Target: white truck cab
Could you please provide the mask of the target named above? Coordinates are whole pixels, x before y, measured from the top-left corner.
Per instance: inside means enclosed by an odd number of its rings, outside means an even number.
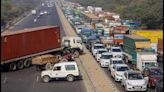
[[[84,49],[84,47],[82,43],[82,39],[80,37],[76,37],[70,36],[72,37],[66,36],[68,37],[63,37],[62,40],[61,45],[62,43],[62,46],[76,49],[82,53]]]
[[[110,50],[113,56],[114,57],[118,58],[122,58],[123,57],[123,53],[120,47],[111,47]]]
[[[73,62],[62,62],[55,64],[51,70],[45,70],[41,72],[41,77],[43,80],[43,82],[48,82],[53,78],[57,78],[55,79],[60,78],[66,78],[68,82],[69,81],[74,81],[75,79],[75,77],[79,77],[80,76],[78,67],[76,63],[77,62],[71,61]]]
[[[143,69],[147,67],[158,66],[157,61],[157,56],[155,54],[146,52],[138,52],[137,55],[137,63],[136,61],[137,69],[139,69],[141,71],[145,70]]]

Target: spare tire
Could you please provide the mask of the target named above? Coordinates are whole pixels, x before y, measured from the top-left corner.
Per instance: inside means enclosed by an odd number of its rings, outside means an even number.
[[[77,51],[74,51],[73,56],[74,58],[78,58],[80,54],[79,51],[75,50]]]
[[[47,63],[45,66],[46,71],[47,70],[51,70],[53,67],[51,63]]]

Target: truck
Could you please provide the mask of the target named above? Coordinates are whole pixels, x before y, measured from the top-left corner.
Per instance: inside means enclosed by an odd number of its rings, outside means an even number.
[[[129,27],[124,25],[118,25],[114,27],[113,30],[110,30],[110,36],[114,37],[113,38],[113,43],[117,45],[122,45],[123,43],[123,39],[124,35],[129,34]]]
[[[163,59],[163,39],[162,38],[160,39],[159,37],[157,45],[157,52],[158,60]]]
[[[130,63],[133,67],[131,68],[141,71],[143,71],[144,68],[151,66],[158,66],[157,63],[157,57],[155,53],[153,51],[151,47],[151,44],[150,39],[146,38],[142,36],[134,35],[126,35],[125,37],[124,35],[123,48],[123,59],[124,59],[126,63]]]
[[[32,15],[36,15],[36,10],[33,10],[31,11]]]
[[[83,53],[82,39],[81,41],[80,37],[63,37],[63,40],[60,33],[60,27],[58,26],[41,26],[43,27],[39,27],[26,29],[15,31],[6,31],[1,34],[1,67],[8,70],[14,71],[14,70],[26,68],[31,66],[32,64],[32,58],[39,56],[48,54],[55,55],[57,55],[56,54],[61,56],[61,53],[63,53],[69,50],[73,55],[74,57],[78,57],[80,53]]]

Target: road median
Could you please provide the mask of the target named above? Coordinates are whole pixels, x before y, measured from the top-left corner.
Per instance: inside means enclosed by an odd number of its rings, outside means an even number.
[[[86,88],[87,92],[119,92],[113,84],[111,80],[106,76],[104,72],[98,64],[93,57],[85,47],[84,50],[85,54],[80,56],[79,60],[78,58],[77,61],[77,62],[80,68],[81,72],[83,76],[83,81]],[[69,36],[77,36],[77,35],[74,30],[71,26],[66,18],[63,13],[59,4],[60,4],[59,1],[58,3],[54,3],[57,4],[54,6],[56,6],[59,17],[64,30],[68,37]]]

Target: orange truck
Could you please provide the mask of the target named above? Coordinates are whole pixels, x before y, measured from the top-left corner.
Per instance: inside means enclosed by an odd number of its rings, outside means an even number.
[[[123,44],[123,39],[124,35],[129,34],[129,26],[121,25],[117,26],[116,25],[112,31],[111,29],[110,36],[114,37],[113,38],[114,45],[115,44],[119,45]]]
[[[158,59],[163,58],[163,39],[160,39],[159,37],[157,47]]]

